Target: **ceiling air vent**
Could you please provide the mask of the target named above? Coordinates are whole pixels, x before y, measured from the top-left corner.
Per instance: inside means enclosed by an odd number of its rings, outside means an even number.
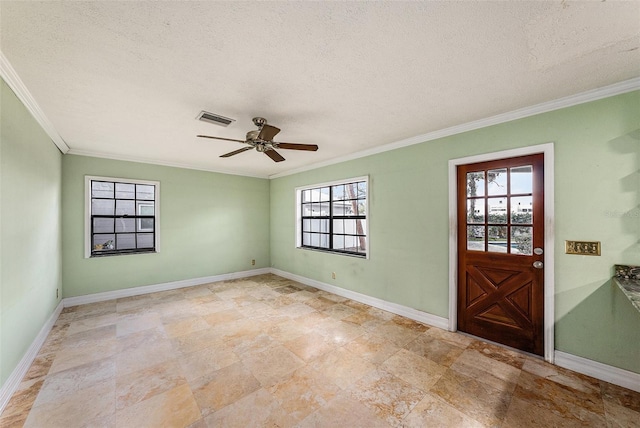
[[[204,111],[201,111],[198,115],[196,119],[207,122],[226,127],[236,120],[232,119],[212,113]]]

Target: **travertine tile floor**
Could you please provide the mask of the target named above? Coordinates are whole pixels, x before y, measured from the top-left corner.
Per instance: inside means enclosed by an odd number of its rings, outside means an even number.
[[[272,275],[255,277],[69,308],[62,313],[29,372],[0,418],[1,427],[253,427],[481,427],[640,426],[640,394],[544,363],[543,361],[464,336],[428,326]]]

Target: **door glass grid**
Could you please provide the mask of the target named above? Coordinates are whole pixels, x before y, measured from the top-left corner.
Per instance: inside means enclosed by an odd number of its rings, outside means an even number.
[[[532,255],[533,217],[533,165],[525,165],[516,167],[492,169],[467,173],[466,182],[466,209],[467,249],[473,251],[480,251],[524,255]]]

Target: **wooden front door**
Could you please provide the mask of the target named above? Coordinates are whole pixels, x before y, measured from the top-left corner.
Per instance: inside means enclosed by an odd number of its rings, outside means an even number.
[[[544,161],[542,154],[457,166],[458,213],[458,330],[535,354],[544,355],[544,286],[543,282],[544,222],[543,186],[544,180]]]

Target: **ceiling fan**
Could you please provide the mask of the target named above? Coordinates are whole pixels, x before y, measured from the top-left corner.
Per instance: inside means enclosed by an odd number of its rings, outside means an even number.
[[[208,138],[229,141],[233,141],[248,144],[249,146],[222,155],[219,157],[227,158],[254,148],[259,152],[264,153],[277,163],[286,160],[275,149],[303,150],[306,151],[318,151],[318,145],[277,142],[273,142],[273,138],[280,132],[280,128],[275,127],[267,124],[267,119],[260,117],[254,117],[253,122],[259,129],[250,131],[246,135],[246,140],[242,140],[219,137],[203,135],[197,135],[197,137]]]

